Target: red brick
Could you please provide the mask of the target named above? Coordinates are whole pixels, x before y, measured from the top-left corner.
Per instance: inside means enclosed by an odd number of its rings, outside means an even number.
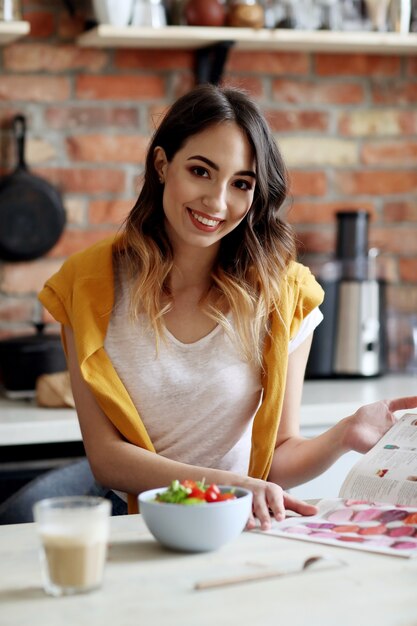
[[[321,131],[328,130],[329,121],[330,117],[328,113],[316,111],[282,110],[268,110],[264,112],[272,130],[278,132],[303,131]]]
[[[278,102],[288,102],[305,105],[307,101],[309,105],[316,104],[332,104],[336,105],[357,104],[363,102],[364,98],[364,89],[360,84],[334,81],[330,83],[321,83],[314,81],[297,81],[282,79],[277,79],[272,81],[272,91],[273,99]]]
[[[361,136],[397,136],[413,134],[417,133],[417,112],[413,111],[404,111],[397,109],[374,109],[356,110],[353,112],[347,112],[340,116],[339,121],[339,133],[344,135]]]
[[[389,285],[386,293],[388,310],[392,310],[405,313],[410,313],[415,314],[417,307],[417,287],[409,285]]]
[[[403,193],[404,194],[417,192],[417,171],[409,171],[391,170],[379,170],[355,172],[335,172],[334,178],[336,189],[340,192],[348,195],[353,194],[361,195],[366,194],[378,195]]]
[[[20,43],[8,46],[4,49],[4,66],[7,71],[24,72],[43,71],[54,72],[61,72],[69,70],[79,69],[91,71],[98,71],[104,68],[108,62],[108,55],[106,51],[82,48],[75,45],[37,44]]]
[[[107,130],[111,127],[130,128],[137,128],[139,124],[139,117],[137,109],[133,107],[114,107],[80,106],[76,105],[72,106],[64,106],[57,107],[52,106],[47,108],[45,114],[46,122],[49,128],[60,130],[87,128],[88,129],[102,127]]]
[[[297,249],[300,255],[308,253],[333,254],[335,248],[335,234],[334,229],[325,230],[322,229],[318,230],[296,230]]]
[[[400,277],[402,281],[412,283],[417,283],[417,259],[401,258],[399,261],[399,265]]]
[[[117,229],[113,227],[112,229],[86,230],[76,229],[78,230],[71,230],[67,229],[56,246],[48,253],[48,257],[55,257],[65,258],[76,252],[83,250],[101,240],[116,233]]]
[[[70,84],[69,79],[65,77],[43,76],[6,76],[1,77],[0,86],[0,100],[35,102],[50,102],[67,100],[70,96]]]
[[[161,70],[166,71],[170,70],[193,69],[194,65],[194,51],[182,50],[148,49],[150,50],[140,49],[136,50],[120,49],[115,51],[114,64],[116,68],[121,69]]]
[[[105,75],[101,76],[87,75],[81,75],[76,78],[76,96],[81,99],[126,100],[141,100],[157,98],[163,98],[165,95],[165,87],[163,79],[159,76],[153,75],[134,76],[130,75]]]
[[[0,102],[0,130],[3,129],[9,131],[12,127],[13,117],[17,114],[21,113],[25,114],[27,124],[28,128],[31,128],[33,123],[33,117],[31,111],[27,110],[27,112],[24,107],[18,105],[14,105],[10,103],[5,104]],[[5,149],[2,151],[5,152]]]
[[[371,221],[376,218],[376,211],[373,203],[366,201],[363,202],[359,200],[354,199],[345,201],[331,202],[324,202],[320,201],[310,202],[297,202],[292,203],[288,211],[288,221],[294,224],[311,224],[315,223],[322,224],[331,223],[336,224],[336,214],[338,211],[359,210],[364,210],[369,212]]]
[[[374,84],[372,88],[372,99],[376,104],[395,105],[408,105],[417,103],[417,82],[401,82],[398,81],[394,83],[389,82],[385,83]]]
[[[289,75],[293,74],[302,75],[308,74],[310,68],[309,55],[304,53],[299,53],[270,51],[248,51],[232,50],[227,60],[226,69],[229,72],[259,73],[263,74],[280,75],[284,74]]]
[[[48,262],[43,259],[30,262],[18,263],[9,263],[4,265],[3,272],[3,276],[1,284],[1,290],[7,294],[21,294],[38,293],[48,278],[59,269],[61,262],[53,261]]]
[[[61,39],[68,39],[73,40],[79,35],[83,33],[85,28],[85,16],[79,15],[71,16],[68,12],[64,12],[59,15],[58,22],[58,26],[57,30],[58,34]]]
[[[384,205],[383,212],[384,222],[417,222],[417,199],[414,200],[389,202]]]
[[[54,16],[52,13],[44,11],[30,11],[26,10],[24,13],[24,19],[30,23],[30,37],[37,38],[46,38],[51,36],[55,30],[55,21]]]
[[[103,168],[96,169],[79,167],[81,168],[53,168],[43,169],[37,168],[36,173],[46,179],[52,184],[58,187],[64,193],[120,193],[124,191],[125,185],[125,176],[124,172],[115,169]]]
[[[136,199],[130,200],[96,200],[91,202],[89,206],[89,222],[92,224],[109,224],[120,225],[134,206]]]
[[[187,93],[194,87],[195,83],[195,78],[194,73],[190,72],[183,71],[181,72],[175,72],[172,77],[172,84],[173,100]]]
[[[149,137],[129,135],[122,136],[118,135],[74,135],[66,139],[66,145],[68,154],[71,159],[77,161],[86,161],[100,163],[120,162],[135,163],[144,163],[149,142]]]
[[[251,76],[243,76],[245,75],[238,76],[231,74],[226,74],[222,82],[226,86],[242,89],[248,92],[252,97],[260,99],[264,97],[264,91],[261,79],[257,77]]]
[[[387,165],[398,165],[402,164],[408,166],[417,165],[417,142],[407,141],[398,141],[394,142],[367,142],[362,145],[361,152],[361,158],[363,163],[369,165],[376,165],[380,164]]]
[[[320,76],[330,76],[353,75],[369,77],[370,76],[394,76],[398,75],[401,69],[401,59],[399,56],[385,55],[375,55],[363,53],[365,54],[316,54],[314,58],[314,65],[316,74]]]
[[[375,226],[370,232],[370,244],[382,250],[386,253],[408,256],[417,256],[417,227],[411,228],[406,225],[398,224],[399,225],[390,224],[384,227],[379,227]]]
[[[291,170],[289,174],[290,180],[290,193],[294,196],[323,196],[327,190],[327,182],[325,173],[320,171],[311,171]]]
[[[159,125],[169,108],[169,105],[151,105],[148,109],[148,129],[152,134]]]
[[[417,57],[415,56],[411,56],[406,58],[406,74],[407,76],[416,77],[417,75]]]

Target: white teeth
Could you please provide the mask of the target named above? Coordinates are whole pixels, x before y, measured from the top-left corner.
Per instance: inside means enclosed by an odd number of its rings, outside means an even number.
[[[205,225],[212,227],[217,226],[220,222],[221,220],[208,219],[202,216],[191,211],[193,218],[197,220],[199,222]]]

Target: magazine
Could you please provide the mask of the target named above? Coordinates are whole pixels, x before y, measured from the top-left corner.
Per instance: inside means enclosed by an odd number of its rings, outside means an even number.
[[[319,511],[314,517],[292,516],[281,522],[273,521],[269,534],[322,543],[406,557],[417,557],[417,414],[407,413],[397,421],[375,446],[358,461],[350,471],[342,484],[338,498],[331,500],[322,500],[317,503]]]

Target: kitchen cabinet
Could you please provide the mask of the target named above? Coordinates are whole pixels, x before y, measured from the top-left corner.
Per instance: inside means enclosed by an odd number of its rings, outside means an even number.
[[[79,46],[110,48],[189,49],[193,50],[227,42],[234,42],[234,48],[241,50],[275,50],[342,53],[347,52],[358,52],[384,54],[408,54],[417,53],[417,33],[402,34],[391,32],[380,33],[370,32],[309,31],[285,29],[262,29],[219,27],[169,26],[161,28],[126,26],[128,27],[118,27],[102,24],[78,36],[77,42]]]
[[[29,22],[25,21],[0,22],[0,45],[5,45],[9,44],[18,39],[30,33],[30,26]]]

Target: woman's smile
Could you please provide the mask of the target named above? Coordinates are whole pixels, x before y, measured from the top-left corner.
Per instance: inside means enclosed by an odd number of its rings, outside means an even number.
[[[189,212],[190,218],[195,227],[200,230],[208,232],[213,232],[217,230],[224,221],[224,220],[198,212],[188,208],[187,211]]]

